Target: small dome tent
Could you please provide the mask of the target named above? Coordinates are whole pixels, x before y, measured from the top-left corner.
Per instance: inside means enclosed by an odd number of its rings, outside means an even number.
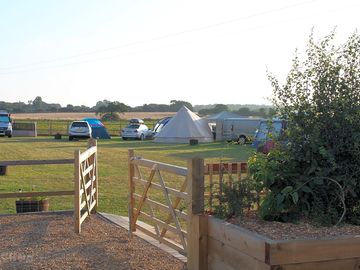
[[[111,139],[111,138],[107,130],[104,125],[99,119],[93,118],[85,118],[84,121],[88,122],[91,127],[92,131],[92,138],[99,139]]]
[[[197,115],[188,109],[187,107],[183,106],[170,121],[159,133],[155,135],[154,141],[160,143],[189,143],[190,139],[195,139],[201,142],[213,142],[213,136],[211,131],[206,121],[202,119]]]

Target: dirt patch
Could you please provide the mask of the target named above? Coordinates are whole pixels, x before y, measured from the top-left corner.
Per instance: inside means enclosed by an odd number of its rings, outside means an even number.
[[[11,114],[13,119],[23,120],[27,119],[32,120],[79,120],[85,118],[98,118],[95,113],[20,113],[16,114]],[[121,119],[141,118],[142,119],[160,119],[169,116],[175,115],[175,112],[127,112],[119,115]]]
[[[306,239],[332,239],[341,237],[346,236],[360,236],[360,226],[351,225],[347,224],[335,227],[317,227],[310,224],[308,222],[302,221],[296,224],[291,223],[273,222],[265,221],[254,215],[230,219],[228,222],[242,227],[274,240],[283,240]]]
[[[82,225],[82,233],[78,236],[74,231],[73,217],[71,213],[32,215],[18,215],[0,216],[0,233],[1,237],[0,248],[0,269],[151,269],[168,269],[175,270],[184,268],[184,264],[170,255],[137,237],[130,238],[127,231],[108,222],[95,214]]]

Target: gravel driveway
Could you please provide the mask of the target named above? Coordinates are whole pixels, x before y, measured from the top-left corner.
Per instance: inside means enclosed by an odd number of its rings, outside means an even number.
[[[184,264],[167,253],[153,246],[136,236],[130,239],[127,231],[106,221],[97,215],[93,215],[83,223],[81,235],[75,234],[72,213],[50,213],[41,215],[33,214],[0,216],[0,269],[126,269],[150,269],[159,270],[164,269],[179,270],[184,269]]]

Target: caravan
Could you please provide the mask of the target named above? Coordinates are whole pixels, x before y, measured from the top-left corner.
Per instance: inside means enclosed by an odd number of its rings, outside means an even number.
[[[247,142],[253,139],[256,129],[258,128],[260,123],[263,119],[255,118],[227,118],[216,122],[216,140],[235,141],[242,144]]]

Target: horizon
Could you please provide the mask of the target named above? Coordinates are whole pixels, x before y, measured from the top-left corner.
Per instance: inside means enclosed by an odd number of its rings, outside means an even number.
[[[1,99],[17,103],[19,98],[30,101],[36,93],[49,103],[69,104],[90,106],[100,100],[120,101],[132,107],[150,103],[167,104],[171,100],[191,100],[191,104],[256,104],[271,105],[270,100],[272,89],[266,75],[267,69],[274,74],[280,82],[284,82],[297,48],[302,59],[312,28],[316,40],[326,36],[336,27],[336,42],[343,43],[360,25],[357,11],[360,5],[356,0],[334,1],[316,0],[268,1],[262,0],[255,3],[243,3],[233,0],[227,0],[222,2],[206,0],[173,2],[163,0],[143,1],[88,1],[84,0],[59,2],[42,0],[22,1],[0,0],[0,60],[0,77]]]

